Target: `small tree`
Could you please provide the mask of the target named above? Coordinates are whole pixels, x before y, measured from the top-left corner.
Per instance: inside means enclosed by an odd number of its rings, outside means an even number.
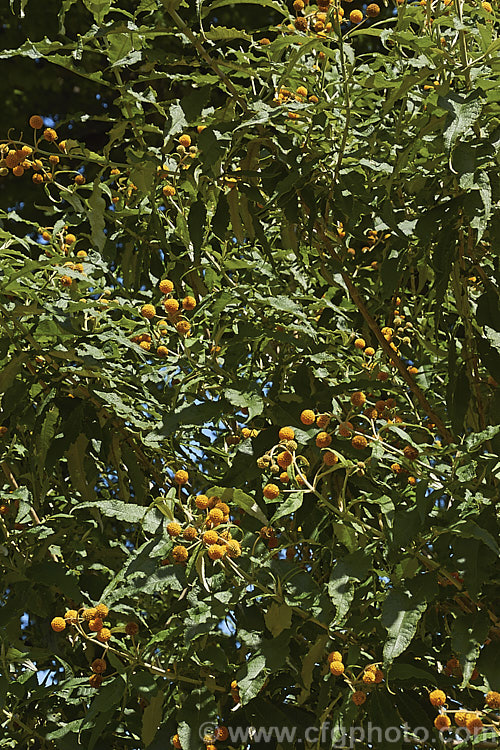
[[[362,8],[321,0],[317,6],[264,0],[245,5],[218,0],[192,8],[166,0],[57,2],[57,18],[25,0],[6,26],[13,46],[1,55],[10,72],[4,100],[15,124],[2,134],[2,195],[1,363],[2,567],[0,748],[174,748],[190,750],[257,747],[431,747],[438,741],[496,744],[500,685],[498,528],[500,336],[498,254],[500,244],[498,16],[489,3],[444,0]],[[14,106],[11,74],[26,100],[25,112]]]

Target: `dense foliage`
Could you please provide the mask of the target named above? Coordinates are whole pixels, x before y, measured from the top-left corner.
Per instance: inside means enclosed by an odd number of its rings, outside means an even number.
[[[496,746],[500,704],[500,625],[498,520],[500,421],[499,209],[500,75],[497,11],[489,3],[431,0],[382,8],[319,0],[318,7],[272,0],[196,2],[196,8],[170,0],[62,0],[48,4],[15,0],[4,14],[4,67],[0,178],[1,466],[0,748],[176,748],[182,750],[354,746],[342,729],[358,731],[357,747],[428,747],[445,742]],[[381,739],[360,736],[369,725],[384,732]]]

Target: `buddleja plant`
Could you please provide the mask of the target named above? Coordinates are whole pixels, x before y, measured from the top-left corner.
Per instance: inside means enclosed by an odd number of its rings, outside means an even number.
[[[2,247],[1,310],[1,627],[0,748],[216,749],[269,747],[425,747],[450,742],[492,747],[497,741],[500,677],[498,546],[500,332],[498,258],[500,239],[498,152],[500,141],[498,14],[488,2],[402,2],[388,8],[260,0],[253,14],[236,2],[188,3],[63,0],[56,19],[43,15],[33,35],[0,56],[20,61],[37,86],[81,92],[79,109],[68,111],[69,93],[50,113],[27,106],[20,125],[1,133]],[[19,33],[41,8],[24,0],[9,22]]]

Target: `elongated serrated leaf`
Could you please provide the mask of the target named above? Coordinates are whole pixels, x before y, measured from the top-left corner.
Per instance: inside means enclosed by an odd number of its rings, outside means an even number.
[[[154,510],[131,503],[127,503],[117,500],[104,500],[94,503],[80,503],[77,507],[77,511],[93,507],[99,510],[101,514],[107,517],[111,517],[124,522],[134,524],[139,524],[149,533],[154,533],[159,527],[160,519]]]
[[[384,663],[389,664],[408,648],[415,634],[418,623],[427,606],[425,602],[412,600],[407,594],[400,589],[391,589],[385,599],[382,610],[382,624],[386,627],[388,634],[383,651]]]
[[[301,507],[303,502],[304,493],[300,492],[296,492],[287,495],[285,500],[280,505],[273,516],[270,523],[273,524],[279,519],[285,516],[293,513]]]
[[[216,495],[222,498],[222,500],[228,504],[232,502],[244,510],[250,515],[256,518],[263,523],[268,523],[267,519],[265,515],[251,496],[237,488],[227,488],[215,486],[206,491],[208,491],[210,495]]]
[[[264,615],[264,619],[267,627],[275,638],[284,630],[291,627],[292,619],[292,608],[286,604],[280,604],[274,600]]]
[[[205,204],[200,200],[198,200],[192,204],[189,212],[188,221],[189,235],[195,252],[197,252],[201,249],[205,232],[205,224],[207,212]]]
[[[444,109],[448,110],[449,114],[443,136],[444,142],[447,149],[450,150],[458,138],[467,132],[478,119],[482,110],[482,103],[479,91],[474,91],[466,96],[462,96],[458,93],[450,92],[445,96],[440,96],[438,100],[438,105]]]
[[[284,16],[288,16],[288,10],[273,0],[216,0],[208,5],[204,6],[202,15],[205,16],[212,12],[215,9],[229,5],[242,5],[240,4],[258,5],[262,7],[268,7]]]
[[[141,738],[146,748],[151,744],[155,737],[163,716],[164,693],[160,690],[151,700],[149,704],[146,707],[143,714]]]
[[[328,593],[336,609],[335,625],[341,624],[344,620],[348,612],[354,597],[354,586],[350,579],[349,575],[345,573],[342,563],[338,563],[332,570],[328,584]]]

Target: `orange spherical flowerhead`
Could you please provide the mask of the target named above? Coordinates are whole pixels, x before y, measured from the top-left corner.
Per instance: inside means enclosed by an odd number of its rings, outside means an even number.
[[[279,453],[276,457],[276,461],[278,465],[281,468],[285,469],[293,463],[293,457],[291,453],[287,451],[284,451]]]
[[[172,197],[176,195],[176,191],[175,187],[169,184],[163,186],[162,191],[163,196],[166,198]]]
[[[103,681],[103,677],[99,674],[94,674],[90,676],[89,681],[90,684],[92,688],[98,689],[101,685]]]
[[[96,658],[91,664],[90,666],[92,671],[97,674],[101,674],[105,672],[107,667],[107,665],[106,661],[100,658]]]
[[[72,624],[76,624],[78,621],[78,614],[76,610],[69,610],[65,612],[64,618],[66,622]]]
[[[176,299],[170,298],[169,298],[164,301],[164,306],[167,313],[171,315],[175,314],[178,311],[179,307],[179,303]]]
[[[342,422],[340,423],[338,428],[338,432],[341,437],[350,437],[350,436],[354,429],[352,423],[347,421],[348,422]]]
[[[146,318],[146,319],[150,320],[154,318],[156,314],[156,310],[154,306],[150,304],[145,304],[141,309],[140,313],[142,317]]]
[[[454,722],[457,727],[465,727],[467,722],[468,712],[466,711],[457,711],[455,714],[454,718]]]
[[[318,448],[325,448],[329,446],[332,442],[332,438],[330,434],[325,432],[321,432],[317,434],[315,442]]]
[[[196,306],[197,304],[196,300],[193,296],[187,295],[182,301],[182,306],[184,310],[189,311],[193,310]]]
[[[211,560],[219,560],[223,558],[226,554],[226,550],[225,546],[217,544],[212,544],[208,549],[208,555]]]
[[[97,616],[97,609],[94,607],[90,608],[87,608],[83,610],[82,614],[82,618],[87,622],[93,619]]]
[[[186,320],[180,320],[176,325],[176,329],[179,334],[183,335],[187,335],[190,331],[191,326],[189,322]]]
[[[182,530],[180,524],[177,522],[173,521],[168,523],[167,528],[167,533],[172,537],[176,537],[180,535]]]
[[[224,514],[223,512],[220,508],[216,507],[210,510],[208,515],[210,519],[213,523],[217,525],[223,522]]]
[[[337,651],[332,651],[334,652],[329,653],[327,659],[329,664],[335,661],[338,662],[342,662],[342,657],[341,653]]]
[[[52,619],[51,624],[51,628],[56,632],[61,632],[65,629],[66,625],[66,621],[61,617],[56,617]]]
[[[485,698],[485,702],[489,708],[496,709],[500,709],[500,693],[495,691],[491,691],[486,694]]]
[[[476,714],[471,712],[467,714],[466,727],[471,734],[476,735],[480,733],[484,726],[482,721],[480,717]]]
[[[73,280],[70,276],[66,275],[62,275],[60,278],[60,282],[63,287],[70,287],[72,284]]]
[[[329,414],[320,414],[316,416],[316,425],[321,429],[325,429],[329,424],[331,420],[331,418]]]
[[[229,539],[226,546],[228,556],[232,558],[238,558],[241,554],[241,546],[238,541],[234,539]]]
[[[343,674],[345,669],[343,663],[340,661],[332,661],[330,664],[330,672],[335,676],[339,676]]]
[[[174,479],[175,483],[179,485],[183,485],[187,484],[189,480],[189,476],[187,471],[183,470],[179,470],[175,472]]]
[[[128,635],[132,636],[136,635],[139,631],[139,625],[135,622],[131,621],[126,624],[125,629],[125,633]]]
[[[225,742],[228,739],[229,735],[228,729],[224,726],[220,726],[216,728],[215,733],[215,739],[221,742]]]
[[[446,731],[451,725],[451,721],[449,717],[444,714],[439,714],[434,721],[434,725],[439,732]]]
[[[103,627],[97,634],[97,640],[102,643],[106,643],[110,640],[111,636],[111,631],[107,628]]]
[[[355,691],[351,696],[351,700],[355,705],[360,706],[365,703],[366,699],[366,695],[367,694],[362,691]]]
[[[159,346],[157,349],[157,355],[161,357],[167,357],[169,353],[169,351],[167,347],[163,346]]]
[[[368,684],[374,683],[375,681],[375,674],[374,672],[370,670],[366,670],[363,675],[362,678],[363,683]]]
[[[366,345],[366,344],[365,340],[361,338],[357,338],[354,342],[354,346],[359,349],[364,349]]]
[[[376,3],[372,3],[367,6],[366,11],[367,16],[371,18],[374,18],[378,16],[380,12],[380,7]]]
[[[382,670],[378,669],[376,669],[374,673],[375,677],[375,682],[376,684],[380,684],[383,680],[384,678],[384,674]]]
[[[74,182],[78,185],[82,185],[85,184],[85,178],[83,174],[76,174],[74,178]]]
[[[189,526],[184,530],[182,535],[184,539],[188,541],[192,541],[197,538],[198,533],[196,528],[192,526]]]
[[[203,495],[198,495],[195,499],[195,503],[196,507],[200,510],[204,510],[208,508],[209,506],[209,498],[205,495],[201,494]]]
[[[160,291],[164,294],[168,294],[172,292],[174,288],[174,285],[172,281],[168,279],[164,279],[159,282],[159,287]]]
[[[404,448],[403,452],[404,456],[410,461],[417,459],[419,455],[419,451],[414,446],[408,445]]]
[[[50,127],[45,129],[43,133],[43,137],[46,141],[51,142],[55,142],[58,138],[57,132],[52,128],[51,129]]]
[[[441,690],[438,689],[433,691],[429,694],[429,699],[431,703],[434,707],[439,707],[443,706],[446,702],[446,694]]]
[[[323,454],[323,461],[326,466],[334,466],[337,462],[338,464],[338,457],[333,451],[329,450]]]
[[[372,357],[375,353],[375,349],[372,347],[367,347],[365,350],[365,355]]]
[[[218,534],[216,531],[212,530],[207,530],[203,535],[202,539],[204,543],[210,546],[218,543]]]
[[[362,435],[357,435],[352,438],[351,444],[354,448],[358,450],[362,450],[366,448],[368,444],[367,438]]]
[[[42,117],[38,115],[32,115],[29,120],[29,124],[32,128],[37,130],[42,128],[44,123]]]
[[[282,427],[279,431],[279,437],[280,441],[282,441],[293,440],[295,436],[295,433],[292,427]]]
[[[103,627],[103,622],[101,618],[96,617],[96,618],[91,619],[88,624],[89,630],[92,632],[99,632]]]
[[[99,603],[95,608],[96,612],[96,615],[102,619],[104,619],[108,616],[109,612],[109,608],[104,604],[103,603]]]
[[[363,406],[366,401],[366,395],[361,391],[357,391],[352,394],[351,395],[350,399],[353,406],[358,407]]]
[[[188,134],[184,134],[179,137],[179,142],[183,147],[188,148],[191,144],[191,138]]]
[[[183,563],[187,561],[188,557],[188,551],[186,547],[182,545],[177,545],[179,546],[174,547],[172,551],[172,555],[174,562],[179,563]]]
[[[279,495],[280,491],[277,485],[273,484],[267,484],[263,489],[263,494],[266,499],[272,500],[276,499]]]
[[[309,409],[306,409],[302,411],[300,415],[300,419],[303,424],[307,426],[314,424],[315,420],[315,415],[313,411]]]

